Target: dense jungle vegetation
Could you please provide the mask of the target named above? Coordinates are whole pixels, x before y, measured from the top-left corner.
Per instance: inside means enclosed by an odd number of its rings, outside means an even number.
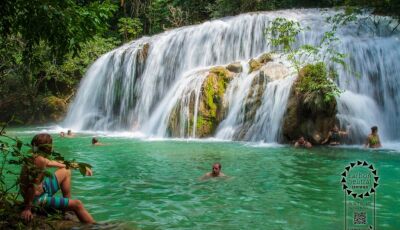
[[[130,40],[146,35],[150,35],[181,26],[196,24],[210,19],[248,12],[295,8],[322,7],[346,7],[348,13],[361,8],[370,8],[374,14],[392,16],[398,19],[400,15],[400,0],[246,0],[107,0],[101,1],[79,0],[35,0],[27,1],[17,0],[13,1],[5,0],[0,3],[0,111],[0,120],[7,121],[13,116],[24,123],[39,123],[59,120],[65,112],[69,101],[73,98],[76,89],[87,67],[102,54]]]

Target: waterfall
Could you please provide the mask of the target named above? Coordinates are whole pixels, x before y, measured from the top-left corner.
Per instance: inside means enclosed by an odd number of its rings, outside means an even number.
[[[244,71],[235,75],[226,88],[224,99],[226,106],[225,116],[216,129],[214,134],[216,138],[273,142],[279,140],[281,121],[285,110],[290,89],[295,78],[293,67],[285,60],[284,56],[276,55],[274,61],[258,70],[250,73],[248,63],[250,59],[274,50],[265,39],[264,30],[274,18],[279,17],[299,21],[302,26],[311,28],[299,34],[297,45],[306,44],[318,44],[324,33],[332,27],[321,14],[331,16],[339,12],[332,10],[302,9],[252,13],[210,21],[197,25],[179,28],[150,37],[145,37],[126,44],[102,56],[90,67],[81,83],[77,94],[69,110],[63,126],[76,130],[129,131],[139,131],[148,136],[170,136],[170,120],[173,112],[180,118],[175,122],[179,129],[175,136],[182,137],[197,137],[196,125],[199,103],[204,82],[212,66],[223,66],[240,61]],[[378,125],[383,139],[398,140],[400,136],[396,129],[400,126],[400,83],[397,79],[400,72],[400,58],[399,33],[391,31],[390,18],[374,16],[371,20],[367,15],[338,29],[337,34],[340,41],[336,46],[336,50],[349,55],[347,61],[350,71],[339,68],[339,77],[336,82],[344,92],[338,98],[338,119],[342,125],[351,124],[354,138],[359,139],[367,134],[371,126]],[[258,107],[249,109],[249,103]]]

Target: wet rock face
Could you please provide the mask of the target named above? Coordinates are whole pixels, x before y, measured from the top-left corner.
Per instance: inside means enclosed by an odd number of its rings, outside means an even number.
[[[226,117],[229,107],[227,100],[225,100],[225,93],[231,80],[243,72],[243,66],[238,61],[225,66],[219,66],[210,68],[201,85],[200,96],[196,105],[196,96],[194,92],[185,98],[180,99],[170,114],[168,122],[168,135],[174,137],[192,137],[194,136],[198,138],[209,137],[214,135],[218,126]],[[245,140],[248,132],[254,123],[258,110],[261,106],[263,101],[263,97],[268,83],[274,80],[278,80],[288,76],[289,70],[282,63],[272,62],[271,54],[263,54],[255,59],[251,59],[249,63],[252,73],[247,76],[252,78],[250,88],[244,100],[243,109],[243,122],[232,137],[237,140]],[[197,110],[197,117],[193,116]],[[251,63],[254,64],[252,70]]]
[[[283,121],[282,133],[283,135],[283,142],[290,142],[297,139],[301,136],[303,136],[314,144],[319,144],[327,135],[329,131],[337,122],[336,116],[337,112],[337,105],[336,100],[334,100],[327,102],[323,100],[324,94],[308,94],[300,91],[297,86],[300,84],[307,72],[308,71],[301,70],[297,79],[292,87]]]
[[[228,70],[235,73],[239,73],[243,71],[243,68],[240,62],[235,62],[230,64],[225,68]]]
[[[169,118],[168,128],[170,136],[180,137],[183,133],[185,137],[192,136],[193,125],[195,125],[195,137],[201,138],[204,137],[209,137],[213,135],[220,122],[224,119],[226,110],[223,104],[225,91],[229,83],[234,76],[234,73],[230,71],[226,68],[221,66],[210,68],[208,75],[205,78],[201,87],[201,91],[197,109],[197,120],[194,116],[196,95],[191,94],[189,101],[189,107],[188,111],[189,115],[188,120],[184,121],[180,116],[180,114],[182,107],[180,103],[178,103],[172,112]]]
[[[270,77],[266,75],[263,71],[260,71],[254,78],[251,84],[251,88],[245,100],[244,111],[244,122],[238,133],[234,137],[235,140],[241,140],[245,139],[246,134],[254,122],[255,117],[258,109],[261,105],[264,92],[267,84],[270,80]]]
[[[249,64],[250,70],[249,68],[249,73],[251,73],[260,69],[264,65],[273,60],[272,57],[273,56],[269,53],[265,53],[254,59],[250,59]]]
[[[43,99],[43,117],[44,115],[46,121],[56,122],[60,122],[64,117],[66,113],[67,109],[67,103],[62,99],[54,96],[50,96]]]
[[[138,50],[137,55],[137,60],[138,62],[135,69],[136,76],[141,76],[144,70],[145,64],[149,53],[150,45],[149,43],[144,43],[146,44],[141,45],[141,49]]]

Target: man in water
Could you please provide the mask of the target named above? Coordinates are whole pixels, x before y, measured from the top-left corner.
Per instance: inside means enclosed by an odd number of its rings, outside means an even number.
[[[20,189],[24,202],[24,209],[21,214],[21,216],[24,220],[29,221],[33,218],[32,209],[34,205],[38,205],[46,207],[51,207],[56,209],[73,211],[77,216],[81,222],[89,224],[94,223],[94,220],[88,211],[84,207],[81,201],[76,199],[71,199],[71,171],[66,169],[66,165],[61,162],[50,160],[45,156],[52,153],[52,137],[48,134],[44,133],[34,136],[31,142],[32,148],[32,155],[26,163],[22,167],[20,179]],[[52,175],[45,175],[46,168],[50,167],[58,168]],[[86,168],[86,175],[91,177],[92,171],[88,168]],[[63,196],[54,196],[60,189]]]
[[[334,126],[330,132],[329,132],[327,137],[326,138],[321,144],[324,144],[328,143],[332,146],[339,145],[341,144],[341,137],[349,135],[348,134],[350,126],[348,124],[347,129],[347,131],[340,131],[337,125],[334,125]]]
[[[302,136],[296,141],[294,146],[297,148],[299,147],[306,148],[312,148],[312,144],[309,142],[305,140],[303,136]]]
[[[96,137],[93,137],[92,140],[92,145],[95,146],[101,146],[105,144],[101,143],[100,143]]]
[[[214,163],[212,167],[212,171],[205,174],[202,178],[203,179],[207,179],[215,177],[226,177],[224,176],[226,175],[221,172],[222,166],[220,163]]]
[[[365,147],[374,148],[378,148],[382,147],[378,133],[378,128],[377,126],[373,126],[372,128],[371,126],[371,134],[368,135],[365,145]]]
[[[70,137],[71,138],[75,136],[75,134],[73,134],[71,130],[68,130],[67,133],[66,137]]]

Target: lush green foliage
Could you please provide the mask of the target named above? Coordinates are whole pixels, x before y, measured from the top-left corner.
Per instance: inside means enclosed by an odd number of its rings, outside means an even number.
[[[297,82],[296,86],[297,90],[305,95],[306,100],[307,102],[309,97],[310,101],[322,96],[324,102],[330,102],[334,100],[336,96],[338,96],[341,92],[334,82],[335,75],[329,74],[326,67],[325,63],[319,62],[315,64],[309,64],[302,68],[299,75],[300,79]]]
[[[292,62],[298,73],[298,78],[296,86],[297,91],[302,93],[305,96],[304,99],[317,107],[321,106],[334,100],[341,92],[337,85],[333,81],[337,75],[333,63],[337,63],[346,67],[344,59],[347,56],[335,50],[334,45],[338,40],[335,34],[337,28],[336,24],[331,31],[327,31],[318,45],[305,44],[294,48],[294,44],[297,40],[298,35],[304,30],[299,23],[282,18],[276,18],[272,23],[265,31],[267,38],[279,51],[279,47],[287,55],[288,59]],[[328,69],[324,61],[330,61],[329,72],[326,70]]]
[[[0,128],[0,211],[0,217],[2,221],[0,223],[0,229],[25,229],[24,224],[20,219],[20,214],[22,206],[21,200],[19,197],[20,193],[19,189],[20,181],[20,173],[23,166],[27,167],[31,173],[36,174],[43,173],[49,176],[50,172],[39,170],[33,165],[33,161],[30,160],[32,156],[32,145],[24,143],[17,137],[13,137],[6,135],[5,128],[6,123],[1,125],[5,125]],[[51,154],[40,152],[34,154],[39,154],[51,160],[61,161],[69,168],[74,169],[78,169],[82,175],[86,175],[87,168],[91,168],[90,164],[79,162],[66,160],[61,153],[52,150]],[[29,225],[35,229],[39,228],[42,220],[36,220]],[[36,209],[40,209],[42,213],[47,211],[37,206]],[[30,175],[30,177],[36,177],[38,176]]]
[[[131,40],[135,38],[140,34],[142,33],[142,26],[143,26],[140,20],[137,18],[123,17],[125,18],[120,18],[118,24],[120,34],[123,35],[124,41],[126,41]]]
[[[386,14],[399,18],[399,0],[372,1],[358,0],[217,0],[106,0],[102,1],[86,0],[67,0],[63,1],[53,0],[34,0],[30,1],[14,0],[0,1],[0,14],[3,18],[0,22],[0,103],[0,120],[8,120],[14,113],[25,122],[44,122],[47,118],[43,114],[43,104],[49,96],[55,96],[61,100],[68,102],[87,68],[98,56],[129,40],[137,38],[143,35],[149,35],[180,26],[199,23],[213,18],[234,15],[246,12],[298,7],[321,7],[346,6],[347,11],[343,14],[331,19],[333,23],[338,25],[340,21],[344,23],[353,20],[361,7],[369,7],[377,14]],[[292,61],[297,62],[299,56],[318,56],[318,47],[304,46],[294,52],[289,52],[292,34],[286,34],[275,45],[282,44],[286,52],[292,53]],[[284,27],[299,27],[296,23],[287,21],[275,27],[282,30],[273,31],[275,37],[277,32],[299,33],[298,28],[291,31]],[[340,62],[343,56],[338,54],[331,56],[332,61]],[[399,28],[399,24],[394,24],[393,31]],[[325,54],[334,53],[334,49],[329,51]],[[375,18],[370,19],[376,24]],[[300,67],[300,62],[295,65]]]

